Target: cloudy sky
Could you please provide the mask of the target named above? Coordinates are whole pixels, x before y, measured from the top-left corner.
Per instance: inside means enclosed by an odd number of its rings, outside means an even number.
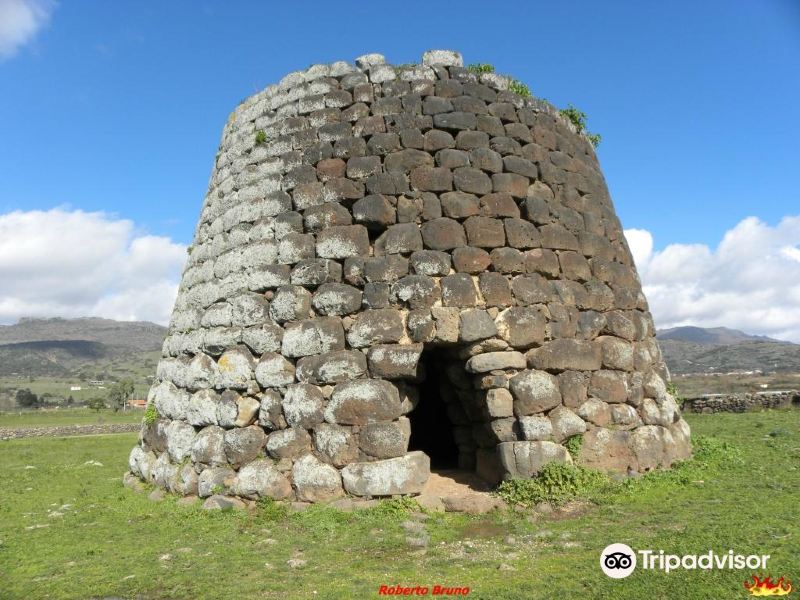
[[[678,325],[727,326],[800,342],[800,192],[794,183],[800,123],[795,101],[800,94],[800,5],[793,0],[644,3],[634,0],[610,3],[509,1],[494,9],[472,0],[433,9],[423,0],[372,3],[369,10],[349,10],[313,2],[271,3],[237,1],[223,4],[182,0],[166,3],[31,0],[0,0],[0,322],[12,323],[22,316],[99,316],[167,322],[223,123],[231,109],[243,98],[296,69],[379,50],[393,63],[415,62],[430,47],[458,48],[469,62],[488,62],[526,82],[536,94],[562,107],[571,102],[588,113],[590,128],[604,136],[598,153],[659,328]]]

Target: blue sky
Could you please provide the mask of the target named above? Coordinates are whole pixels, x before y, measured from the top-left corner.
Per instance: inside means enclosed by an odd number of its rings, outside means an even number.
[[[3,27],[0,23],[0,214],[61,208],[108,213],[109,218],[130,220],[130,236],[162,236],[178,244],[190,243],[223,124],[236,103],[291,71],[317,63],[351,59],[366,52],[381,52],[392,63],[416,62],[427,48],[461,50],[467,62],[487,62],[527,83],[535,94],[563,107],[571,102],[589,114],[589,128],[604,136],[598,154],[623,226],[648,232],[655,250],[639,252],[647,261],[671,244],[703,244],[714,253],[724,236],[750,215],[768,227],[778,227],[784,217],[800,214],[800,193],[794,177],[799,168],[800,8],[795,0],[552,2],[339,2],[135,2],[0,0],[0,6],[34,5],[43,15],[34,31],[2,54]],[[796,248],[793,228],[787,245]]]
[[[712,2],[506,2],[493,5],[482,2],[437,3],[423,2],[320,3],[296,2],[74,2],[57,5],[48,24],[31,45],[0,65],[0,163],[5,173],[0,191],[0,212],[64,205],[115,212],[149,231],[189,242],[224,120],[240,100],[295,69],[376,51],[395,63],[414,62],[429,47],[460,49],[467,61],[488,62],[528,83],[534,93],[562,107],[570,101],[588,113],[591,128],[604,136],[599,155],[623,225],[651,230],[658,246],[673,242],[716,243],[727,229],[749,214],[773,222],[798,208],[799,195],[791,180],[798,167],[800,64],[800,14],[791,1],[724,1]]]

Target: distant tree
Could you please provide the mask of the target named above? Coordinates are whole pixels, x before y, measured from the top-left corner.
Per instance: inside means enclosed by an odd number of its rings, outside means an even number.
[[[104,399],[99,397],[93,397],[86,402],[87,406],[91,409],[95,410],[97,412],[106,407],[106,403]]]
[[[73,405],[74,403],[74,399],[72,395],[69,395],[67,399],[66,400],[66,404],[69,405]]]
[[[133,380],[129,378],[125,378],[114,384],[109,391],[108,398],[109,405],[113,408],[115,412],[124,407],[133,394],[134,390],[134,384]]]
[[[19,406],[27,408],[37,406],[39,402],[38,396],[29,389],[18,389],[16,395],[16,401]]]

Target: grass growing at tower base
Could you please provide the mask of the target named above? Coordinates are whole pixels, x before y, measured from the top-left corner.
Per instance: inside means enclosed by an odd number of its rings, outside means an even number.
[[[800,526],[796,517],[800,486],[800,411],[739,414],[688,415],[695,436],[705,439],[703,456],[671,474],[658,474],[617,486],[551,514],[523,510],[479,516],[432,514],[423,524],[431,540],[424,555],[408,546],[402,523],[409,517],[405,502],[391,502],[366,511],[344,513],[318,506],[292,514],[266,501],[254,512],[211,513],[177,504],[172,497],[157,504],[122,487],[119,481],[136,434],[13,440],[0,444],[0,598],[78,598],[111,596],[153,598],[377,598],[380,585],[470,587],[469,598],[514,599],[567,597],[600,598],[747,598],[743,583],[752,573],[738,570],[664,572],[638,569],[625,580],[610,580],[599,570],[599,551],[612,542],[674,554],[728,553],[771,555],[768,570],[775,578],[783,574],[800,584]]]

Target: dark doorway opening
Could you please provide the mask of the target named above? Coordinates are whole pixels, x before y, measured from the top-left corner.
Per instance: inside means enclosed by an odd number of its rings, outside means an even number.
[[[434,348],[425,350],[420,359],[425,377],[418,385],[419,400],[417,405],[408,415],[411,427],[409,450],[419,450],[424,452],[431,458],[431,469],[458,469],[459,459],[459,449],[455,440],[453,426],[448,416],[447,407],[441,389],[449,384],[445,369],[447,364],[441,351]]]

